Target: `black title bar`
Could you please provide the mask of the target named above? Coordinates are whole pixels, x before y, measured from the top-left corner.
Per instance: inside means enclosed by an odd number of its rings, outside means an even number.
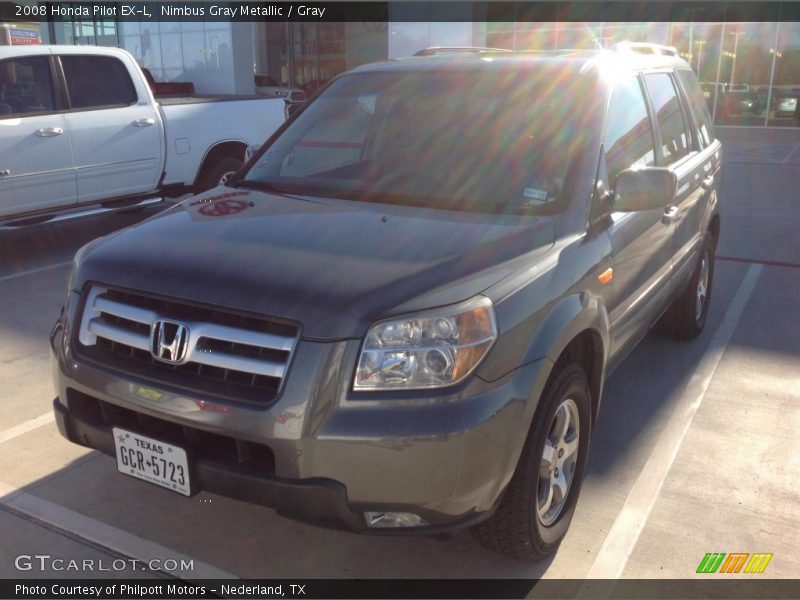
[[[682,1],[599,1],[587,0],[577,1],[489,2],[483,1],[423,2],[419,1],[373,2],[175,2],[125,1],[117,2],[45,2],[22,4],[0,0],[0,21],[21,21],[58,22],[104,20],[140,22],[175,21],[202,21],[253,22],[257,21],[318,22],[605,22],[751,22],[800,21],[800,2]]]
[[[795,599],[800,597],[800,580],[766,580],[758,576],[736,578],[714,575],[698,579],[640,580],[495,579],[345,580],[338,579],[272,580],[200,580],[192,582],[175,579],[104,579],[0,580],[0,598],[38,600],[127,599],[176,599],[180,600],[222,598],[256,599],[367,598],[499,598],[534,598],[571,599],[577,596],[586,597],[654,599],[681,598],[689,600],[697,598],[722,597],[732,599]]]

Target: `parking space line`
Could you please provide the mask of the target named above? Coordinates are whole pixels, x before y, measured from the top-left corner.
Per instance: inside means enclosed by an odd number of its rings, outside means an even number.
[[[2,431],[0,431],[0,443],[3,443],[54,421],[54,414],[49,412]]]
[[[717,260],[750,264],[758,264],[768,266],[782,267],[787,268],[800,269],[800,263],[793,263],[789,262],[755,259],[751,259],[729,256],[716,255],[715,258]]]
[[[788,164],[791,159],[797,150],[800,149],[800,143],[794,145],[793,149],[785,156],[781,162],[781,164]]]
[[[30,275],[65,266],[70,265],[72,261],[65,261],[67,262],[58,263],[39,268],[3,276],[0,276],[0,283],[6,281],[25,276]]]
[[[662,433],[632,487],[621,510],[609,531],[599,553],[586,576],[586,580],[617,579],[623,572],[655,504],[665,480],[692,422],[693,418],[704,398],[724,352],[731,339],[764,267],[759,264],[752,264],[748,269],[725,315],[679,399]],[[581,592],[591,595],[598,591],[589,586]]]
[[[151,560],[159,560],[162,566],[169,560],[177,561],[179,567],[185,561],[192,561],[192,569],[163,572],[168,575],[174,576],[189,580],[202,579],[237,579],[236,575],[153,542],[144,539],[15,488],[0,481],[0,507],[10,513],[60,533],[78,541],[117,556],[138,560],[143,566],[149,564]]]

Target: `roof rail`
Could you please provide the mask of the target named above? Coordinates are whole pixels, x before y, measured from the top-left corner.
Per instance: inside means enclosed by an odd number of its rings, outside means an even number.
[[[628,52],[634,52],[642,54],[649,54],[671,56],[677,57],[680,56],[676,47],[653,43],[633,42],[619,42],[613,45],[613,50]]]
[[[500,52],[504,53],[511,52],[511,50],[499,48],[485,47],[459,46],[447,47],[449,46],[436,46],[424,48],[418,51],[412,56],[431,56],[439,54],[472,53],[479,53]]]

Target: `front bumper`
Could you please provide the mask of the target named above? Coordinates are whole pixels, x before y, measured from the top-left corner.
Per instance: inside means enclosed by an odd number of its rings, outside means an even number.
[[[348,506],[346,489],[341,483],[326,479],[289,480],[237,471],[209,460],[197,459],[192,464],[193,479],[200,489],[241,500],[274,508],[279,514],[299,520],[313,522],[322,526],[345,529],[358,532],[366,528],[363,516],[352,511]],[[111,428],[73,415],[56,399],[53,404],[56,424],[62,436],[77,444],[96,449],[110,456],[115,456],[115,446]]]
[[[57,334],[52,336],[53,374],[58,395],[54,408],[60,432],[69,440],[115,456],[111,427],[118,426],[189,448],[194,481],[199,489],[274,508],[280,515],[314,524],[357,532],[392,533],[430,533],[467,526],[490,515],[512,475],[543,383],[542,369],[549,366],[547,359],[529,364],[490,384],[476,377],[458,387],[436,393],[422,392],[402,396],[356,396],[349,391],[349,373],[340,373],[342,364],[355,364],[358,342],[300,343],[284,392],[274,404],[265,408],[225,405],[205,399],[200,389],[191,396],[78,361]],[[431,525],[411,528],[368,529],[363,514],[367,512],[411,512]],[[231,446],[234,460],[224,461],[203,451],[222,439]],[[235,454],[257,454],[263,450],[270,458],[255,464],[235,460]],[[100,409],[84,410],[87,401]]]

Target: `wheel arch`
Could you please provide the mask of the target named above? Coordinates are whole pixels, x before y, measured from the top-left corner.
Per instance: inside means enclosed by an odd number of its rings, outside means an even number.
[[[592,422],[596,421],[599,410],[600,402],[604,380],[605,352],[601,336],[597,330],[590,328],[582,331],[565,347],[555,362],[554,371],[559,363],[566,361],[573,362],[582,368],[587,375],[592,405]]]
[[[548,315],[536,331],[529,350],[529,356],[544,357],[549,358],[550,369],[541,374],[547,381],[560,364],[567,360],[574,362],[583,368],[587,376],[591,394],[593,419],[596,419],[599,409],[610,342],[609,319],[605,306],[600,297],[586,293],[578,293],[563,299]]]
[[[245,152],[247,148],[246,142],[239,139],[232,139],[228,140],[222,140],[214,143],[207,149],[198,169],[193,183],[196,187],[206,169],[217,160],[223,157],[229,157],[240,158],[244,161]]]
[[[708,226],[708,230],[712,235],[714,239],[715,248],[718,243],[721,227],[721,219],[719,213],[714,213],[710,221]]]

